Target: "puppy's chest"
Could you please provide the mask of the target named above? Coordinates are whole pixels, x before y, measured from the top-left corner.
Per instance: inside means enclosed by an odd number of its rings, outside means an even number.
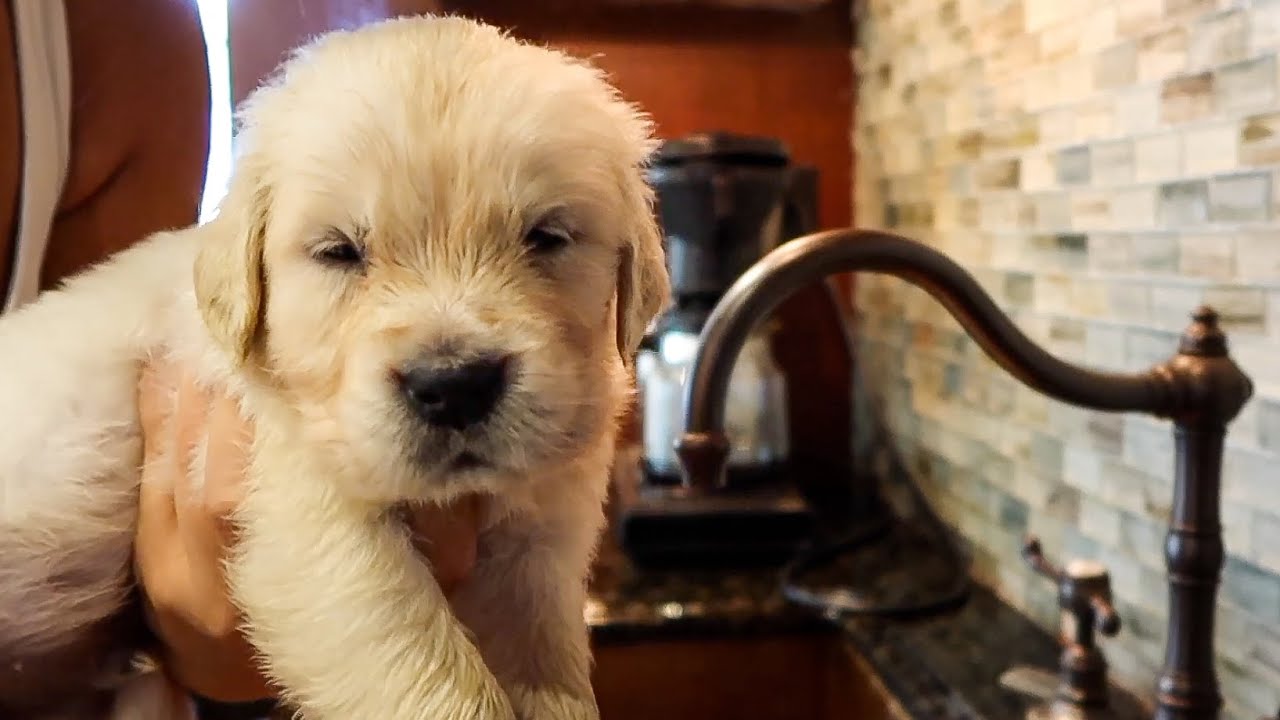
[[[536,532],[538,528],[556,528],[589,525],[602,510],[607,494],[609,479],[608,464],[602,460],[598,461],[594,451],[569,467],[530,478],[513,487],[508,487],[487,499],[482,527],[496,531],[506,527],[519,528],[521,534]]]
[[[541,557],[553,562],[561,560],[572,564],[574,558],[591,549],[604,525],[604,502],[608,484],[607,470],[603,467],[597,472],[586,472],[579,466],[574,471],[530,482],[519,491],[488,497],[482,518],[478,545],[477,566],[488,564],[507,569],[527,558]]]

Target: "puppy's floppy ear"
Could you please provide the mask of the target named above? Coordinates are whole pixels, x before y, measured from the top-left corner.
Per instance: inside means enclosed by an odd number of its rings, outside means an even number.
[[[624,235],[618,264],[616,317],[617,349],[627,368],[631,367],[648,326],[655,316],[665,308],[670,298],[670,283],[660,229],[653,210],[652,191],[638,172],[635,177],[627,181],[625,191],[627,200],[623,226]]]
[[[229,352],[237,364],[246,362],[251,355],[260,326],[264,307],[265,281],[263,258],[270,194],[260,174],[253,171],[252,163],[245,163],[219,209],[218,216],[204,227],[194,269],[194,286],[197,305],[211,336]]]

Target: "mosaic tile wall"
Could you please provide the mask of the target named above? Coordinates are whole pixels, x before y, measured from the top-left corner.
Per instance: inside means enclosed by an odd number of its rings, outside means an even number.
[[[1280,706],[1280,73],[1280,0],[870,0],[854,4],[860,28],[854,61],[860,77],[856,111],[856,214],[862,226],[890,228],[930,243],[965,265],[1026,332],[1064,357],[1098,368],[1138,370],[1168,357],[1196,304],[1210,302],[1222,313],[1238,360],[1258,383],[1258,395],[1232,427],[1227,455],[1223,510],[1228,551],[1218,622],[1218,665],[1229,717],[1254,719]],[[1161,662],[1166,605],[1162,545],[1171,499],[1172,443],[1169,426],[1143,417],[1086,413],[1031,393],[994,366],[934,301],[898,280],[867,275],[856,284],[863,372],[900,450],[945,518],[973,542],[977,574],[1011,602],[1050,627],[1058,620],[1053,588],[1022,565],[1017,553],[1024,532],[1037,532],[1052,557],[1095,557],[1109,565],[1126,627],[1106,648],[1118,679],[1148,695]]]

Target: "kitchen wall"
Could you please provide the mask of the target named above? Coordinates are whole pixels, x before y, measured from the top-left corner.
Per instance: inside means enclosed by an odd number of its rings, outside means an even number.
[[[1228,553],[1218,618],[1218,666],[1230,716],[1252,719],[1280,705],[1280,197],[1280,107],[1276,56],[1280,46],[1280,0],[870,0],[858,3],[855,197],[860,225],[893,229],[928,242],[966,265],[1026,332],[1064,357],[1098,368],[1140,370],[1170,356],[1194,306],[1208,301],[1222,312],[1236,358],[1257,383],[1258,395],[1232,427],[1226,461],[1223,515]],[[899,281],[866,275],[857,282],[862,370],[901,452],[946,518],[972,542],[979,578],[1050,627],[1059,621],[1052,586],[1026,569],[1017,556],[1024,531],[1037,532],[1053,557],[1097,557],[1110,568],[1125,628],[1105,646],[1117,677],[1147,694],[1161,662],[1166,601],[1162,546],[1171,500],[1172,445],[1169,425],[1141,418],[1082,412],[1027,391],[993,365],[934,301]]]

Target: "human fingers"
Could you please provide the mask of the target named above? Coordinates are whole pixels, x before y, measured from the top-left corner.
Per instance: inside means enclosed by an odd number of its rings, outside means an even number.
[[[158,414],[146,408],[147,481],[135,553],[148,621],[160,641],[166,669],[185,689],[223,701],[242,701],[272,696],[274,692],[257,667],[253,648],[240,632],[237,613],[226,589],[221,564],[226,544],[219,530],[226,513],[226,489],[211,485],[239,485],[239,478],[229,481],[222,476],[228,472],[221,464],[207,462],[203,470],[209,477],[190,478],[190,457],[204,442],[219,451],[221,440],[239,429],[235,415],[229,415],[216,393],[203,392],[178,368],[171,365],[150,369],[140,394],[164,390],[167,404]]]
[[[476,559],[482,505],[479,496],[464,496],[447,505],[429,505],[416,508],[410,513],[409,522],[415,547],[427,558],[437,582],[447,595],[468,579],[473,571]]]
[[[205,393],[207,416],[203,441],[203,491],[202,500],[206,516],[217,536],[220,561],[234,541],[234,515],[244,496],[249,470],[249,455],[253,429],[250,421],[242,416],[238,402],[223,392]]]
[[[174,432],[175,478],[174,499],[178,538],[186,552],[192,589],[192,601],[205,603],[206,621],[228,622],[222,598],[226,595],[220,565],[223,553],[220,518],[216,517],[205,502],[206,486],[205,460],[207,456],[208,434],[210,424],[211,396],[184,371],[179,382],[173,424]]]
[[[139,495],[138,519],[135,527],[134,558],[135,571],[144,585],[155,584],[161,593],[173,589],[172,568],[183,561],[181,548],[174,542],[177,531],[177,519],[172,492],[175,469],[172,462],[172,435],[169,423],[172,412],[176,382],[176,369],[165,361],[157,359],[144,365],[141,371],[138,389],[138,404],[143,454]],[[155,583],[162,576],[167,579]]]

